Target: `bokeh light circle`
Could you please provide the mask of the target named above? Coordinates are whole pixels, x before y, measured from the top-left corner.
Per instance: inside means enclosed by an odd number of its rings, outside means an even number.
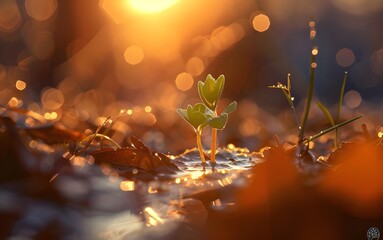
[[[269,29],[270,25],[270,20],[268,16],[264,14],[257,14],[253,19],[252,24],[254,29],[259,32],[263,32]]]
[[[193,78],[189,73],[183,72],[184,73],[180,73],[176,78],[175,83],[177,88],[182,91],[186,91],[190,89],[193,86],[194,82]]]
[[[132,45],[126,49],[124,53],[124,57],[126,62],[132,65],[135,65],[141,62],[144,58],[144,54],[143,50],[139,47],[135,45]]]
[[[355,60],[355,56],[353,51],[347,48],[341,48],[336,54],[336,60],[339,65],[343,67],[348,67],[352,65],[353,64]]]

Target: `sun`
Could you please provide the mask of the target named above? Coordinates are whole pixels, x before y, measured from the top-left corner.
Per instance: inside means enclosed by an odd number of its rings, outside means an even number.
[[[140,12],[145,13],[157,13],[165,10],[176,4],[179,0],[128,0],[128,2],[132,8]]]

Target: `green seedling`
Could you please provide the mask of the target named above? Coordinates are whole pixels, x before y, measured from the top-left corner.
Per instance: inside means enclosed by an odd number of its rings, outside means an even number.
[[[90,142],[97,138],[103,139],[108,141],[112,144],[117,148],[121,148],[121,146],[111,138],[108,136],[104,134],[94,133],[84,138],[79,144],[79,145],[83,145],[85,142],[87,146],[89,141]]]
[[[302,142],[304,139],[304,133],[310,109],[314,91],[315,77],[315,72],[317,65],[315,61],[318,50],[316,46],[313,46],[310,63],[310,74],[308,90],[307,91],[306,102],[305,106],[302,120],[299,129],[299,134],[298,139],[299,137],[299,142]]]
[[[311,53],[310,65],[309,84],[307,91],[306,101],[302,118],[302,119],[299,125],[297,116],[293,102],[294,99],[291,95],[291,83],[290,74],[288,75],[287,82],[287,86],[282,84],[278,82],[277,85],[269,86],[271,88],[277,89],[281,89],[294,113],[295,118],[298,128],[298,145],[303,144],[307,144],[323,135],[333,131],[335,131],[335,145],[337,148],[338,136],[338,128],[350,123],[360,118],[361,116],[356,117],[346,121],[339,123],[341,106],[342,106],[345,85],[347,78],[347,72],[346,72],[341,89],[336,118],[333,118],[328,110],[324,105],[319,102],[317,103],[318,107],[322,110],[331,123],[332,127],[326,129],[315,135],[305,138],[304,134],[309,114],[314,91],[315,77],[315,73],[317,65],[315,60],[318,53],[318,49],[315,45],[315,35],[316,37],[315,23],[310,22],[310,38],[312,41],[313,45]]]
[[[207,110],[206,106],[201,103],[198,103],[193,106],[189,105],[188,105],[186,109],[177,109],[177,111],[182,118],[192,126],[196,134],[197,145],[201,159],[201,160],[204,164],[206,161],[204,154],[201,140],[201,136],[203,128],[207,126],[208,122],[208,119],[206,114],[206,110]]]
[[[347,80],[347,71],[346,73],[341,88],[339,101],[337,111],[336,119],[334,119],[329,111],[321,102],[316,102],[317,106],[321,109],[331,124],[333,126],[318,133],[308,138],[301,137],[303,138],[298,142],[301,143],[308,144],[309,142],[314,140],[330,132],[335,131],[335,138],[334,143],[336,148],[338,147],[337,142],[338,144],[338,129],[343,126],[348,124],[362,117],[363,116],[358,116],[343,122],[339,124],[340,112],[343,101],[343,98],[346,80]],[[294,98],[291,94],[291,84],[290,73],[287,80],[287,86],[279,82],[275,85],[269,86],[269,88],[277,89],[281,89],[288,102],[294,113],[295,118],[297,125],[300,130],[299,133],[301,133],[301,129],[298,120],[294,105]]]
[[[75,155],[79,155],[85,152],[90,146],[93,141],[97,138],[108,141],[112,144],[117,148],[121,148],[121,146],[111,138],[104,134],[101,134],[100,132],[103,127],[107,124],[110,119],[110,117],[108,117],[103,123],[99,125],[95,132],[95,133],[89,135],[83,139],[82,139],[74,151]],[[77,147],[82,146],[82,150],[79,150],[78,152]]]
[[[205,82],[199,81],[198,84],[198,90],[202,103],[198,103],[193,106],[188,105],[187,109],[177,109],[177,111],[185,121],[187,121],[193,128],[196,133],[198,149],[203,163],[206,163],[201,141],[201,135],[204,127],[209,126],[212,128],[212,133],[211,152],[210,163],[215,164],[216,160],[215,156],[216,148],[217,130],[221,130],[225,128],[228,120],[228,115],[236,109],[237,104],[234,100],[222,113],[218,114],[217,109],[218,103],[222,94],[225,82],[225,78],[224,75],[220,75],[216,80],[209,74],[206,78]]]
[[[205,82],[199,81],[198,84],[198,89],[199,95],[202,101],[205,105],[210,111],[207,113],[208,117],[208,125],[212,127],[211,144],[211,163],[215,164],[216,144],[217,134],[217,130],[222,130],[226,125],[228,119],[228,115],[236,109],[237,105],[235,101],[233,102],[220,114],[217,113],[217,106],[224,88],[225,80],[224,75],[220,75],[216,80],[209,74],[206,78]]]
[[[300,128],[299,123],[299,122],[295,108],[294,103],[294,98],[291,94],[291,76],[292,75],[288,74],[287,79],[287,86],[279,82],[277,82],[277,85],[268,86],[270,87],[268,88],[281,89],[282,91],[282,92],[286,98],[286,99],[288,102],[290,107],[293,111],[294,116],[296,124],[298,129]]]
[[[335,121],[327,107],[322,103],[319,101],[316,102],[317,107],[321,110],[326,117],[328,121],[329,121],[332,126],[335,126]]]
[[[335,120],[330,113],[330,111],[320,102],[319,101],[316,103],[317,105],[322,111],[331,124],[333,126],[334,126],[339,122],[340,118],[341,106],[342,108],[344,92],[347,79],[347,73],[346,71],[344,77],[340,92],[339,100],[336,113]],[[338,138],[339,133],[338,132],[338,127],[336,130],[335,128],[334,145],[335,149],[338,148]]]
[[[343,100],[345,88],[346,83],[348,75],[347,71],[346,73],[345,71],[343,82],[341,87],[341,91],[340,92],[338,105],[337,112],[335,120],[335,123],[337,123],[341,120],[340,119],[341,108],[343,104]],[[338,129],[336,129],[335,132],[335,144],[334,142],[336,149],[338,146]]]
[[[284,85],[278,82],[278,85],[268,86],[271,88],[276,88],[281,89],[294,112],[295,120],[298,126],[298,135],[299,143],[302,143],[304,140],[304,133],[309,113],[314,92],[315,76],[316,67],[317,67],[316,61],[316,57],[318,53],[318,48],[315,44],[315,35],[316,37],[315,22],[312,26],[310,22],[310,38],[312,42],[313,47],[312,48],[310,62],[309,85],[307,91],[306,101],[302,118],[302,119],[299,125],[297,116],[293,102],[294,98],[291,95],[291,91],[290,74],[288,74],[287,86]]]

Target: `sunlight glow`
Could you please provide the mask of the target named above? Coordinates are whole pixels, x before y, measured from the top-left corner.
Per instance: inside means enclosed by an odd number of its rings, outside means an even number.
[[[149,207],[146,207],[144,210],[144,212],[147,218],[147,226],[156,226],[164,223],[164,220],[155,212],[153,208]]]
[[[135,182],[133,181],[122,181],[120,184],[120,189],[123,191],[134,191],[135,189]]]
[[[174,5],[179,1],[177,0],[128,0],[128,2],[132,8],[136,10],[137,11],[144,13],[156,13],[161,12],[169,8]]]
[[[192,172],[191,175],[191,179],[197,179],[204,175],[206,173],[202,171],[194,171],[196,172]]]
[[[231,143],[230,142],[227,146],[228,149],[233,150],[235,149],[235,145]]]

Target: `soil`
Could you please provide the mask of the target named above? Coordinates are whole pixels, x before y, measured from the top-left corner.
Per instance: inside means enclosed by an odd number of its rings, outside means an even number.
[[[0,212],[1,218],[0,239],[180,239],[365,239],[368,229],[372,227],[383,230],[383,148],[378,139],[360,139],[345,143],[326,157],[317,159],[310,150],[285,143],[255,151],[237,147],[231,144],[227,147],[218,149],[216,164],[201,164],[197,149],[190,149],[176,156],[151,150],[139,139],[131,137],[126,147],[112,148],[100,140],[89,143],[86,150],[74,147],[84,136],[80,133],[63,129],[56,125],[30,129],[20,129],[12,118],[0,116],[1,127],[0,136],[2,163],[0,178]]]

